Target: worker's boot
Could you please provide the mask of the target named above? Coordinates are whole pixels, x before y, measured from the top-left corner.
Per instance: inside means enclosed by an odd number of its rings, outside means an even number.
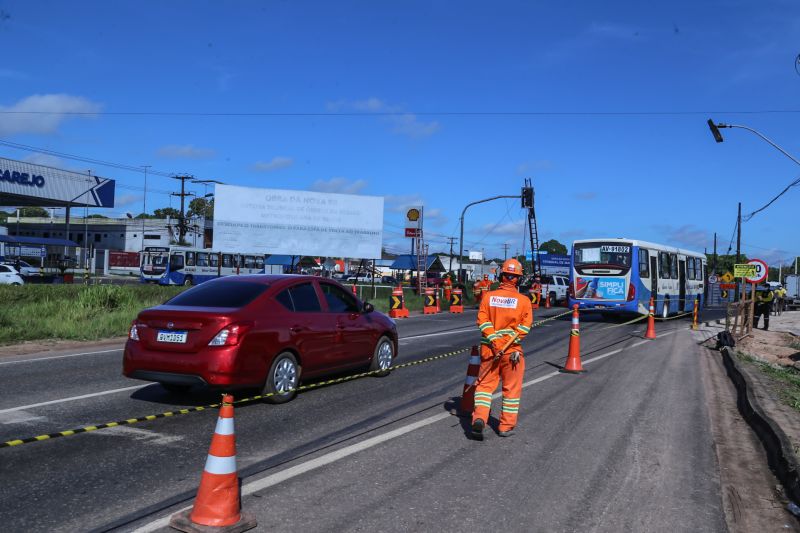
[[[485,426],[485,422],[481,419],[477,419],[472,423],[471,430],[471,437],[475,440],[483,441],[483,433]]]
[[[498,434],[499,436],[504,437],[510,437],[514,435],[515,434],[515,430],[513,428],[506,431],[499,431]]]

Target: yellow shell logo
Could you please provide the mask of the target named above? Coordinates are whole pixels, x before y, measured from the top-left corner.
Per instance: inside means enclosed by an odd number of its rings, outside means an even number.
[[[410,221],[415,222],[419,220],[420,216],[420,211],[415,208],[411,208],[407,213],[407,219]]]

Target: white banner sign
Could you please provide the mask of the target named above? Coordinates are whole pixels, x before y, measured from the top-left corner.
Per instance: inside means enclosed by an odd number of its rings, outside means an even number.
[[[380,197],[284,190],[251,188],[216,184],[214,208],[214,249],[227,252],[262,252],[268,254],[277,254],[334,257],[381,258],[384,198]]]
[[[483,259],[483,253],[480,251],[469,251],[469,260],[474,261],[482,261]]]

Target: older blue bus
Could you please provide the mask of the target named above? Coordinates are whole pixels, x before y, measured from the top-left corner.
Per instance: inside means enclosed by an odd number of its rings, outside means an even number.
[[[706,279],[706,258],[704,254],[669,246],[631,239],[603,239],[579,240],[573,242],[570,266],[569,306],[577,304],[581,310],[615,313],[627,313],[644,314],[648,313],[650,297],[654,298],[656,314],[663,317],[692,311],[695,299],[699,299],[702,306]]]

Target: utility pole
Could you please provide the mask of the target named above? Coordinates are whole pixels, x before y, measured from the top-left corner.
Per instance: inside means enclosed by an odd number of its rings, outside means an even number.
[[[194,193],[188,192],[185,191],[185,185],[186,181],[193,180],[193,176],[174,176],[173,178],[181,181],[181,193],[171,193],[171,196],[180,196],[180,212],[178,225],[179,237],[179,244],[184,244],[185,235],[186,235],[188,231],[185,214],[185,196],[194,196]]]
[[[509,246],[510,245],[506,243],[501,246],[503,246],[504,254],[504,261],[507,260],[508,257],[507,257]]]
[[[717,273],[717,234],[715,231],[714,236],[713,260],[712,267],[712,273],[715,274]]]
[[[448,238],[450,249],[449,256],[450,254],[450,261],[449,265],[448,272],[452,272],[453,250],[454,243],[456,239],[455,237],[448,237]]]
[[[735,264],[739,264],[741,261],[740,255],[741,241],[741,202],[738,203],[737,228],[737,241],[736,256],[736,260]],[[735,300],[739,301],[739,283],[736,283]],[[744,288],[744,279],[741,284]],[[752,294],[753,298],[755,297],[755,294]]]
[[[144,171],[144,188],[143,205],[142,222],[141,245],[141,251],[143,254],[144,247],[145,221],[147,217],[146,212],[146,206],[147,184],[147,173],[149,168],[151,168],[151,165],[143,165]]]

